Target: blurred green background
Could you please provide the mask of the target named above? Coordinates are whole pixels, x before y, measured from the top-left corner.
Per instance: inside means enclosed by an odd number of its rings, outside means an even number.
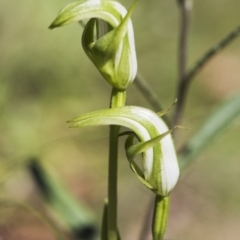
[[[40,157],[43,164],[54,170],[75,195],[78,199],[83,199],[101,219],[103,200],[106,196],[108,127],[77,129],[69,129],[66,121],[83,113],[108,107],[111,89],[103,79],[86,56],[81,47],[82,28],[77,24],[50,31],[48,27],[62,7],[71,2],[66,0],[51,1],[11,0],[0,0],[0,104],[1,115],[0,154],[0,193],[2,197],[31,202],[41,207],[41,199],[24,167],[29,157],[34,156]],[[240,173],[240,124],[237,118],[229,128],[210,145],[204,153],[182,174],[182,178],[172,194],[171,212],[166,239],[172,240],[229,239],[240,239],[240,193],[239,189]],[[169,107],[175,99],[177,72],[177,48],[179,21],[179,13],[175,0],[153,1],[140,1],[132,17],[134,27],[139,70],[159,96],[160,101],[165,108]],[[177,146],[181,146],[189,137],[195,133],[203,121],[222,100],[240,91],[240,39],[237,39],[226,49],[214,58],[195,80],[189,95],[182,125],[193,131],[179,131]],[[189,42],[189,67],[193,64],[207,49],[240,23],[239,19],[240,5],[238,0],[218,0],[202,1],[194,0],[191,18],[191,28]],[[140,184],[135,176],[130,170],[123,152],[121,152],[119,175],[119,225],[124,240],[136,239],[147,204],[153,195]],[[29,214],[19,210],[0,208],[0,239],[54,239],[50,231],[46,230],[45,226]],[[127,104],[151,107],[134,84],[128,90]],[[131,1],[121,0],[126,7],[130,7]],[[120,146],[123,150],[123,139]]]

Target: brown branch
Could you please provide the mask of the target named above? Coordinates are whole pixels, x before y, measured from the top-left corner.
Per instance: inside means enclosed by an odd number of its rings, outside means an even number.
[[[183,80],[184,80],[185,84],[189,84],[191,81],[202,68],[219,52],[225,48],[227,46],[240,35],[240,25],[233,30],[225,37],[207,51],[203,56],[193,67],[186,75]]]
[[[228,34],[222,39],[208,50],[205,53],[196,63],[185,75],[181,80],[181,85],[179,86],[178,97],[178,110],[176,110],[174,120],[175,118],[174,124],[176,125],[179,123],[181,116],[183,113],[185,103],[187,95],[187,92],[191,83],[194,78],[202,69],[214,56],[225,48],[231,43],[238,37],[240,36],[240,25],[235,28]]]
[[[135,84],[144,96],[154,109],[154,110],[158,112],[159,111],[163,110],[164,108],[160,105],[159,100],[157,95],[150,87],[144,78],[138,73],[134,81]]]
[[[182,103],[183,95],[186,95],[185,88],[183,87],[184,81],[184,77],[186,73],[187,63],[187,49],[189,30],[190,17],[191,5],[191,0],[178,0],[179,7],[180,11],[180,31],[179,40],[178,67],[178,82],[177,97],[178,101],[176,105],[176,108],[175,113],[173,119],[173,126],[178,125],[181,119],[183,111],[184,101]],[[174,134],[175,135],[176,131]]]

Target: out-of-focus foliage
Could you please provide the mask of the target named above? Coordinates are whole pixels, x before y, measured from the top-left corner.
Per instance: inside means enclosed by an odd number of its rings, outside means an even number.
[[[108,107],[109,103],[110,88],[84,54],[80,44],[82,32],[81,27],[77,24],[53,31],[48,30],[49,25],[61,8],[71,1],[61,0],[57,1],[4,0],[0,2],[0,107],[1,111],[0,126],[0,197],[10,197],[20,200],[27,200],[39,203],[40,201],[29,176],[23,169],[26,160],[29,156],[36,155],[40,156],[44,164],[53,166],[76,196],[84,199],[101,216],[102,204],[106,194],[107,152],[107,128],[88,129],[84,130],[69,129],[65,121],[83,113]],[[239,144],[240,134],[239,120],[233,123],[224,134],[218,137],[215,141],[182,178],[172,198],[172,213],[174,217],[170,217],[169,230],[165,238],[178,239],[222,239],[237,239],[240,234],[239,226],[240,222],[239,162],[240,156]],[[173,101],[175,96],[177,72],[176,62],[177,40],[179,21],[176,1],[140,1],[133,16],[139,70],[159,96],[163,105],[168,107]],[[197,78],[189,95],[183,125],[194,130],[179,132],[178,146],[193,135],[218,102],[240,90],[240,40],[236,40],[233,44],[213,59]],[[194,1],[189,46],[189,66],[205,51],[239,23],[239,0],[212,0],[210,1]],[[134,220],[137,215],[139,220],[143,214],[142,210],[150,197],[148,192],[138,182],[129,169],[127,161],[121,152],[120,170],[119,203],[119,214],[120,226],[127,239],[133,239],[131,234],[135,234],[141,223]],[[44,227],[33,221],[30,216],[19,211],[17,215],[12,210],[0,209],[0,234],[18,235],[24,240],[27,236],[32,239],[53,239],[43,229]],[[133,85],[128,91],[128,103],[132,105],[150,106]],[[121,2],[127,7],[131,6],[131,2],[125,0]]]
[[[240,114],[240,96],[239,94],[235,96],[225,100],[215,111],[213,111],[212,115],[205,120],[203,124],[199,129],[197,133],[189,140],[182,150],[180,154],[180,160],[179,158],[180,166],[182,169],[186,168],[189,164],[197,158],[199,154],[212,144],[212,141],[217,137],[232,123]]]

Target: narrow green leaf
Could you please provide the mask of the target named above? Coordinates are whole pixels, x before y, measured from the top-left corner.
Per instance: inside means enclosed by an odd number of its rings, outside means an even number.
[[[235,119],[239,116],[240,112],[240,94],[230,98],[223,102],[214,112],[203,124],[201,128],[198,131],[187,144],[183,149],[180,154],[179,164],[182,169],[186,167],[197,158],[200,153],[206,148],[207,148],[214,139]]]
[[[33,179],[41,193],[44,199],[46,204],[51,212],[56,216],[57,215],[60,223],[77,236],[81,236],[88,231],[88,238],[92,240],[96,239],[97,228],[95,218],[92,210],[87,207],[83,202],[76,198],[67,190],[56,176],[56,174],[54,174],[50,171],[44,168],[37,159],[33,158],[29,164],[29,170],[31,174]]]
[[[39,209],[32,205],[28,203],[24,202],[17,201],[9,199],[0,199],[0,209],[8,207],[21,209],[30,213],[40,220],[43,223],[48,227],[55,236],[57,240],[66,240],[62,233],[60,232],[59,231],[57,227],[47,218]]]

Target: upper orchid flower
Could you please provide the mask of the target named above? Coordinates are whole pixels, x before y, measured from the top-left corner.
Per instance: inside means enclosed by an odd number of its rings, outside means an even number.
[[[111,109],[107,109],[94,112],[83,115],[68,122],[74,122],[73,127],[95,126],[100,125],[119,125],[124,126],[132,130],[134,134],[138,139],[140,143],[134,144],[131,132],[127,139],[126,144],[126,150],[128,159],[132,169],[146,186],[156,193],[162,196],[166,196],[169,194],[176,184],[179,176],[179,170],[178,163],[174,146],[170,131],[162,119],[155,113],[150,110],[141,107],[131,106],[125,106]],[[139,153],[143,153],[143,161],[142,159],[143,171],[132,159]]]
[[[85,19],[88,19],[92,18],[85,27],[82,39],[82,45],[87,55],[98,69],[107,82],[117,89],[124,90],[135,78],[137,71],[137,64],[133,29],[130,17],[136,4],[132,5],[128,12],[119,2],[112,0],[82,0],[70,4],[60,11],[59,15],[50,26],[50,29]],[[96,19],[101,19],[107,22],[113,29],[98,39],[96,39],[95,28]]]

